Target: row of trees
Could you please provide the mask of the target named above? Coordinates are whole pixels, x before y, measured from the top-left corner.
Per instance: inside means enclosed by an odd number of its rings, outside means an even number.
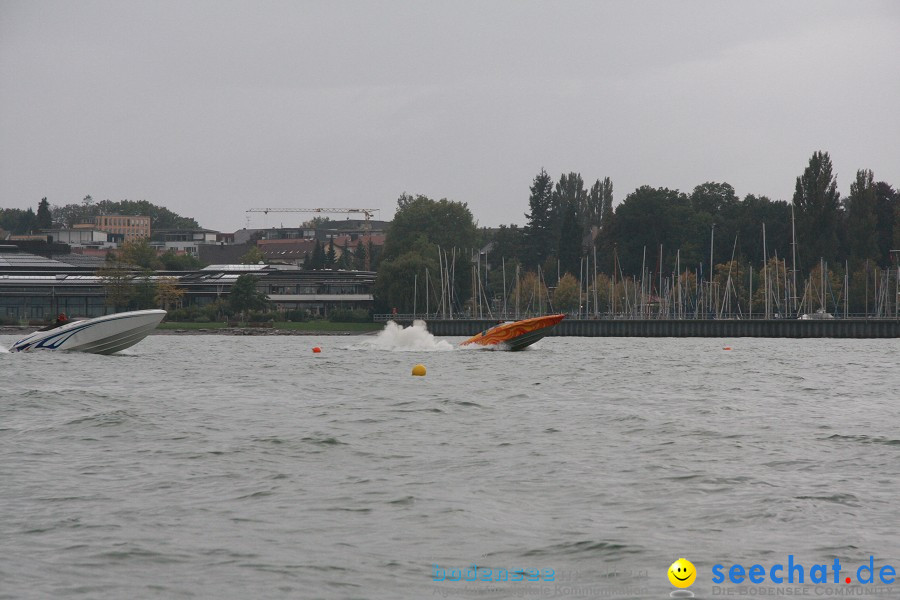
[[[196,229],[200,226],[194,218],[184,217],[175,213],[164,207],[153,204],[146,200],[133,201],[129,200],[113,201],[106,199],[95,203],[92,197],[88,194],[80,204],[72,203],[61,206],[53,206],[51,210],[53,222],[62,227],[71,227],[78,223],[90,222],[92,218],[102,215],[147,216],[151,217],[151,229]]]
[[[354,248],[346,244],[342,246],[336,247],[332,239],[325,245],[321,240],[317,241],[311,254],[304,257],[303,268],[315,270],[329,269],[350,270],[363,270],[367,268],[367,258],[372,257],[368,267],[375,271],[378,257],[378,252],[370,240],[365,244],[359,239]]]
[[[420,307],[415,303],[419,297],[416,290],[421,290],[421,309],[425,307],[426,280],[434,308],[441,299],[458,306],[459,299],[468,297],[472,288],[471,253],[482,242],[474,217],[466,204],[445,199],[435,200],[423,195],[402,194],[398,200],[396,213],[390,225],[378,269],[374,291],[376,312],[389,312],[395,309],[406,314]]]
[[[103,200],[95,203],[91,196],[86,196],[81,203],[73,203],[60,206],[51,206],[46,197],[39,202],[37,213],[31,209],[22,209],[10,208],[0,209],[0,228],[10,233],[19,235],[36,233],[43,229],[49,229],[53,227],[70,228],[76,224],[89,222],[96,216],[113,214],[127,216],[151,216],[151,229],[195,229],[200,227],[195,219],[181,216],[164,207],[155,205],[145,200],[136,201],[126,200],[119,201]]]
[[[556,182],[542,169],[531,183],[526,226],[513,225],[478,232],[466,204],[403,194],[390,228],[376,285],[376,311],[400,311],[436,307],[442,296],[453,298],[457,312],[469,298],[471,311],[483,303],[496,307],[501,296],[508,311],[526,298],[567,310],[595,300],[599,313],[635,305],[632,292],[643,289],[643,305],[662,310],[662,302],[673,302],[677,290],[682,311],[721,311],[726,300],[741,312],[788,312],[808,296],[807,308],[816,300],[830,310],[841,297],[851,312],[867,310],[879,289],[878,269],[892,264],[892,250],[900,249],[900,193],[886,182],[876,182],[871,170],[858,170],[847,197],[841,198],[828,152],[815,152],[797,181],[791,203],[748,193],[742,200],[727,182],[709,182],[696,186],[689,194],[667,188],[639,187],[613,208],[613,185],[609,178],[597,179],[588,189],[580,173],[563,173]],[[774,260],[791,273],[789,284],[776,283]],[[827,285],[812,281],[821,264],[828,267]],[[445,288],[449,273],[453,273],[451,291]],[[793,269],[801,276],[794,288]]]
[[[164,270],[173,271],[181,271],[198,269],[202,266],[198,258],[188,254],[179,254],[174,250],[170,249],[162,254],[158,254],[157,250],[151,246],[147,238],[136,238],[122,243],[118,250],[111,250],[107,255],[107,262],[115,262],[122,263],[150,271]]]
[[[599,180],[587,191],[580,173],[562,174],[554,187],[543,169],[532,183],[526,227],[501,227],[494,237],[497,254],[518,260],[529,271],[541,266],[547,273],[578,273],[580,260],[597,250],[599,270],[609,273],[619,267],[626,273],[639,273],[643,264],[659,273],[672,270],[679,249],[682,263],[709,271],[710,244],[714,261],[733,258],[760,265],[772,256],[792,257],[796,249],[799,270],[806,272],[822,259],[833,264],[849,260],[855,267],[867,260],[884,267],[892,263],[891,250],[900,248],[900,193],[886,182],[875,182],[874,173],[865,169],[857,172],[848,196],[841,199],[828,152],[815,152],[797,180],[792,203],[749,194],[740,200],[730,183],[706,182],[688,194],[666,188],[639,187],[613,210],[610,178]]]

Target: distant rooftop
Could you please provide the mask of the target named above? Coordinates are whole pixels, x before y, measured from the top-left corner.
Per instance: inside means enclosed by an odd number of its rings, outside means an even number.
[[[256,272],[265,270],[270,266],[263,264],[219,264],[217,265],[210,265],[201,269],[201,271],[237,272]]]
[[[15,246],[7,245],[0,245],[0,269],[25,270],[66,270],[74,268],[79,269],[95,269],[101,267],[105,261],[103,257],[90,256],[72,253],[53,254],[51,258],[27,252]]]
[[[41,256],[23,252],[0,252],[0,268],[34,269],[44,269],[62,266],[61,262],[53,259],[49,259]]]

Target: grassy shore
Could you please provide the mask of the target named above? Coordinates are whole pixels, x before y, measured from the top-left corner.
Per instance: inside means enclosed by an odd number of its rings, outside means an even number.
[[[340,332],[363,333],[379,331],[385,327],[383,323],[338,323],[327,321],[309,321],[307,322],[273,322],[271,329],[280,330],[320,332]],[[168,330],[179,330],[222,329],[229,328],[229,324],[221,322],[164,322],[159,325],[157,329]],[[243,322],[242,326],[249,326]]]

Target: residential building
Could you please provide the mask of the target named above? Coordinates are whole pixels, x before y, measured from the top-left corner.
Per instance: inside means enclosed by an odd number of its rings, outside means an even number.
[[[99,249],[104,248],[114,247],[115,243],[110,238],[115,235],[96,228],[73,228],[71,229],[52,229],[42,230],[44,234],[48,235],[55,242],[67,244],[72,247],[89,248]]]
[[[160,252],[173,250],[177,253],[198,256],[200,246],[207,245],[213,245],[217,243],[218,232],[206,229],[200,228],[196,229],[162,229],[154,231],[150,244]]]
[[[260,250],[265,258],[266,262],[297,265],[302,267],[307,256],[311,257],[317,242],[315,239],[264,239],[259,241],[255,244]]]
[[[116,234],[122,234],[125,241],[140,238],[149,238],[151,235],[151,220],[149,216],[104,215],[94,217],[93,223],[76,224],[74,228],[86,228],[95,227],[100,230]]]

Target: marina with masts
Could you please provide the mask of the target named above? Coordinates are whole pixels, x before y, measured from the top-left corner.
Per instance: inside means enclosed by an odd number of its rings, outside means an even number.
[[[675,251],[675,270],[664,274],[661,269],[648,269],[645,246],[640,275],[626,275],[615,252],[613,275],[598,272],[596,247],[581,259],[574,300],[561,307],[559,293],[564,278],[556,272],[550,282],[542,269],[523,275],[518,264],[507,273],[506,259],[501,257],[500,282],[491,274],[485,251],[438,248],[439,273],[414,274],[413,313],[375,315],[376,320],[392,320],[402,323],[424,320],[436,335],[468,335],[473,331],[499,323],[564,311],[569,316],[551,335],[596,336],[699,337],[799,337],[882,338],[900,337],[900,251],[892,251],[895,267],[880,268],[866,260],[861,282],[857,276],[852,282],[849,265],[846,261],[836,273],[823,259],[798,283],[796,239],[791,242],[792,265],[775,253],[770,257],[766,251],[766,232],[763,224],[761,232],[765,263],[757,267],[735,260],[734,249],[728,262],[717,265],[714,277],[704,275],[702,263],[692,270],[682,265],[680,249]],[[465,254],[470,264],[471,296],[462,300],[455,292],[457,257]],[[862,288],[863,297],[862,310],[851,310],[850,295]],[[660,266],[663,262],[664,247],[655,248]],[[714,264],[712,230],[710,245],[710,264]]]

